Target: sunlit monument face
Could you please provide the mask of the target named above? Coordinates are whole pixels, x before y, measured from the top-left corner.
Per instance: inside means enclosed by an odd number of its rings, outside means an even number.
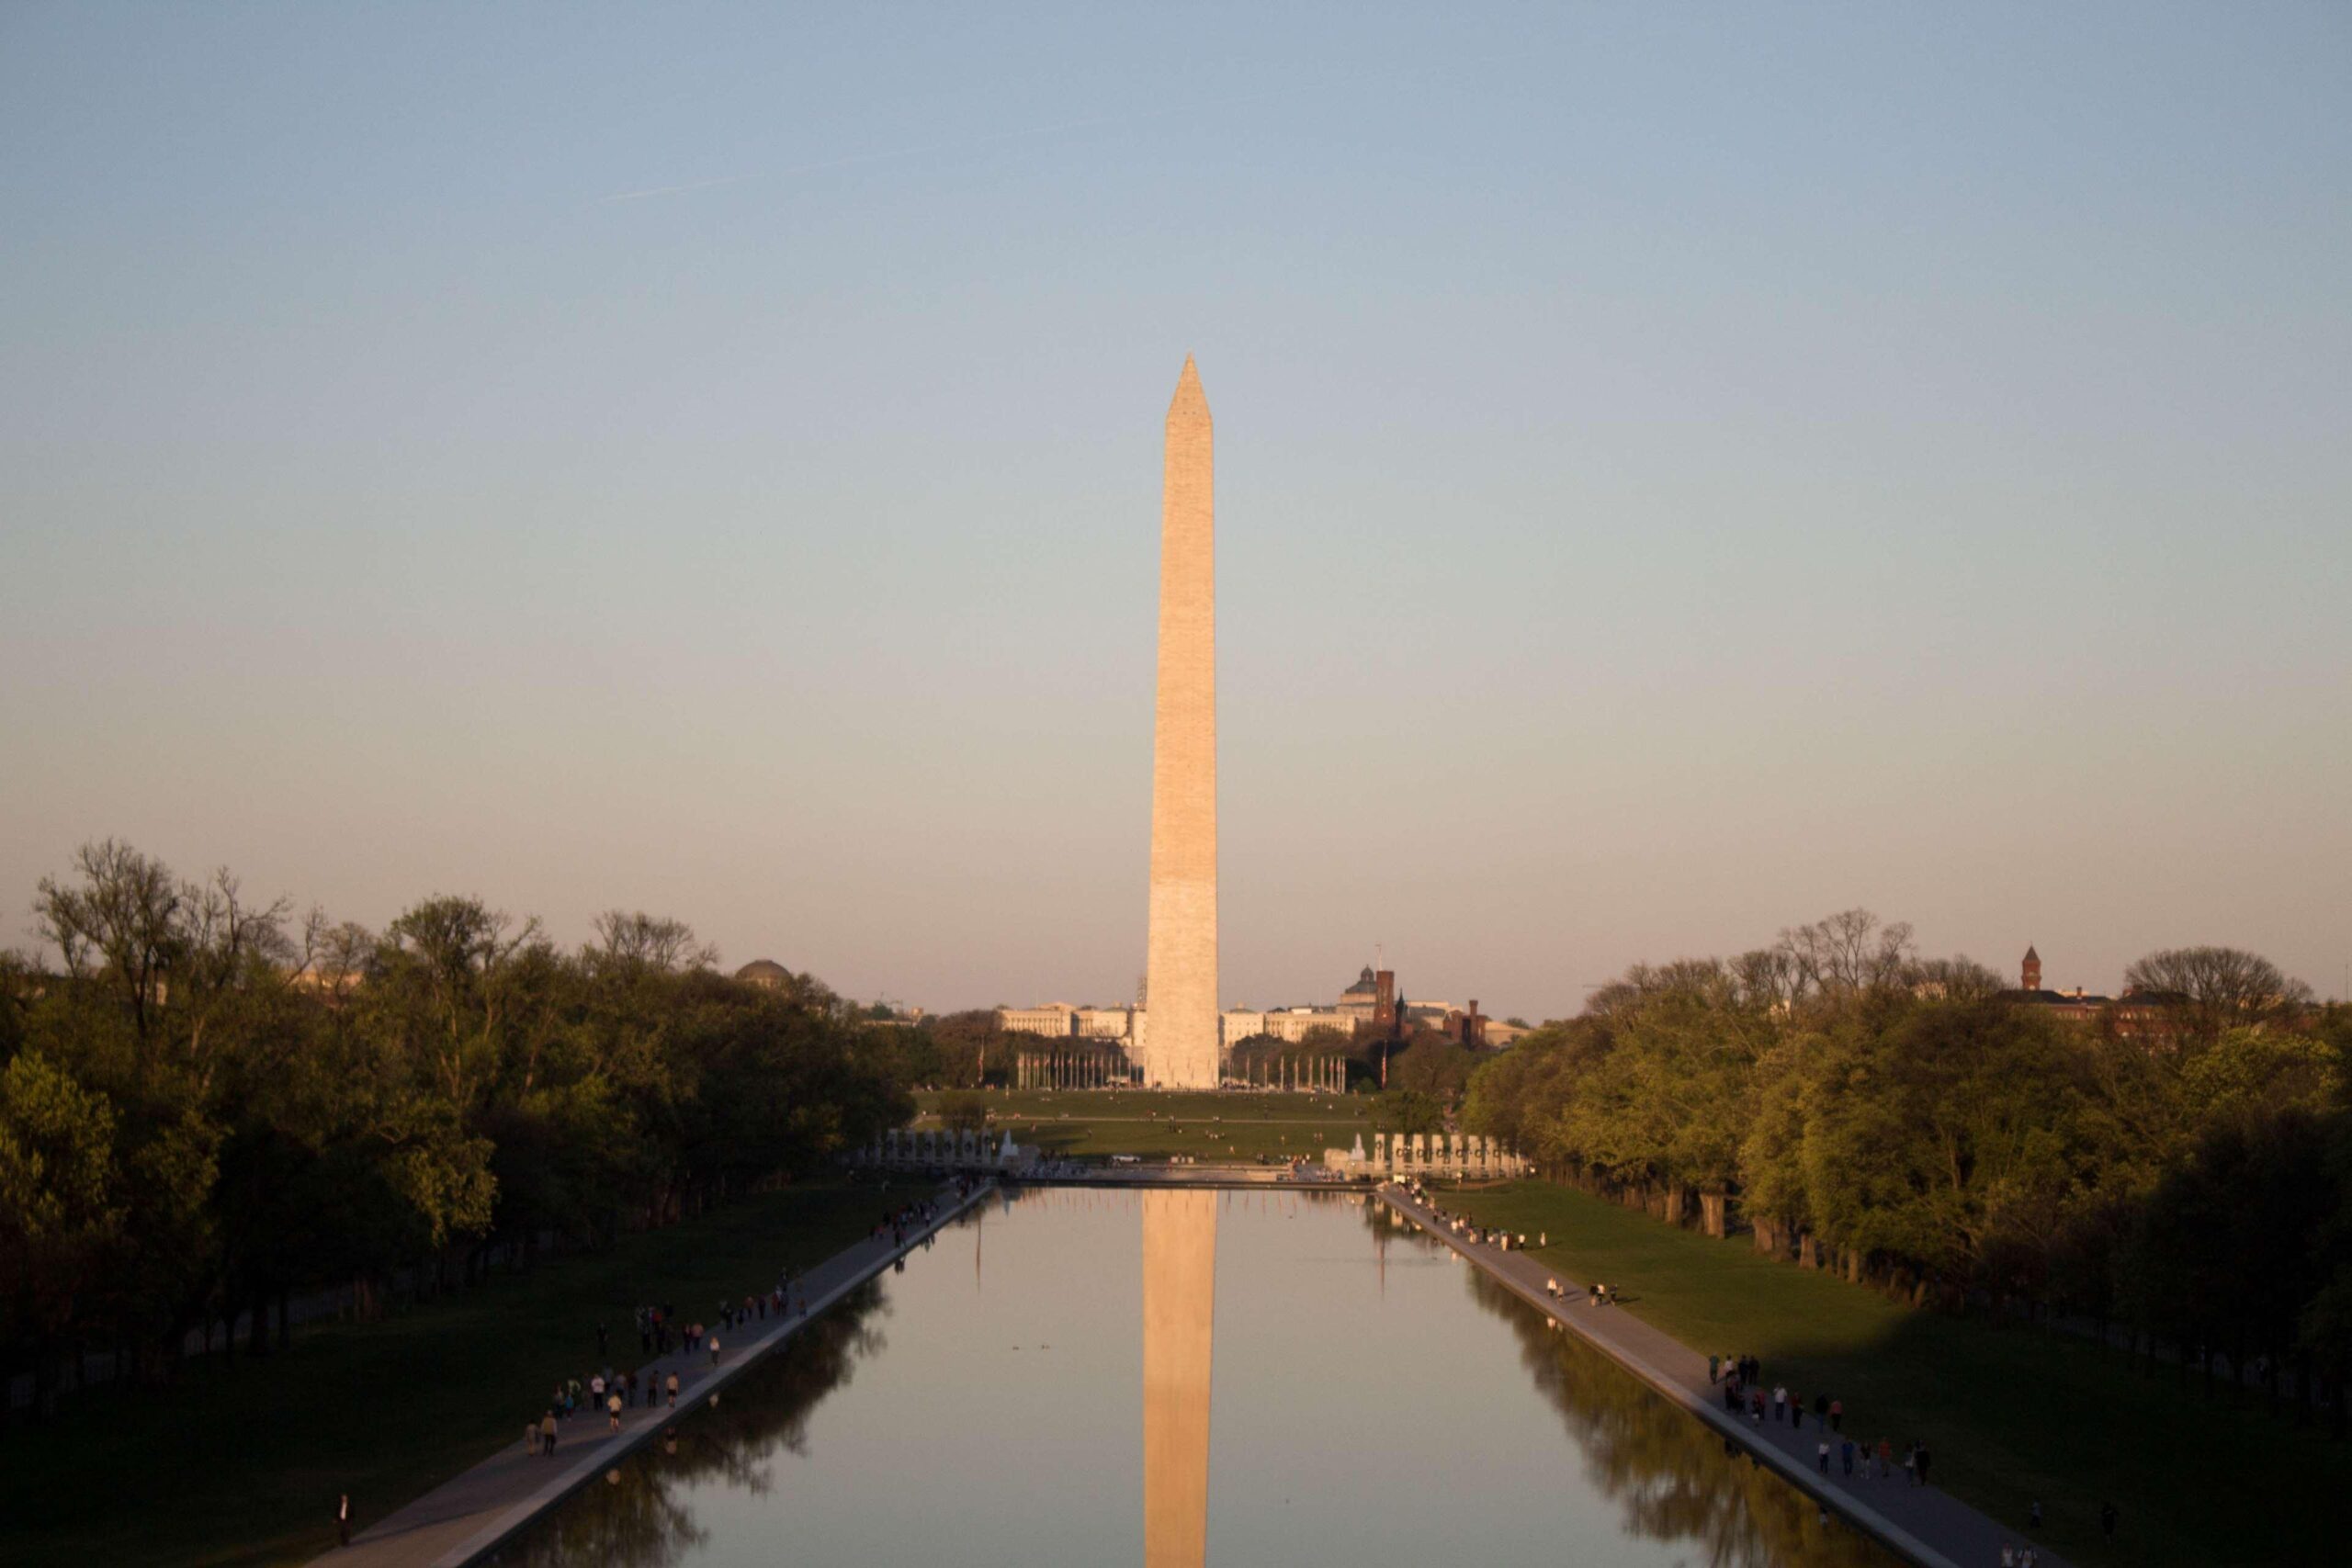
[[[1147,1086],[1214,1089],[1219,1083],[1217,961],[1213,466],[1211,418],[1195,367],[1188,355],[1166,420],[1146,1015],[1140,1052]]]
[[[1204,1190],[1148,1191],[1142,1195],[1145,1562],[1148,1568],[1199,1568],[1204,1562],[1217,1193]]]

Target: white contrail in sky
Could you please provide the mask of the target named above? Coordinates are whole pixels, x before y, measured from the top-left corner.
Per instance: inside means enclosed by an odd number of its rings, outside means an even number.
[[[1110,125],[1139,122],[1192,110],[1182,106],[1158,110],[1098,117],[852,155],[775,170],[709,178],[675,185],[620,192],[599,197],[592,207],[693,192],[760,179],[785,178],[825,172],[863,164]]]

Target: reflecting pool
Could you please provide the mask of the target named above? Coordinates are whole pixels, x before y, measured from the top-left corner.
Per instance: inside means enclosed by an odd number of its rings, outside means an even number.
[[[1372,1564],[1893,1565],[1897,1560],[1818,1516],[1815,1506],[1447,1249],[1355,1195],[1043,1189],[991,1201],[824,1317],[656,1443],[571,1500],[501,1555],[509,1563],[1021,1565]]]

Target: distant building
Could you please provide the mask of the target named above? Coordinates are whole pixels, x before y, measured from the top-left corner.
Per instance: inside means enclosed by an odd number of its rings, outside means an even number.
[[[1365,965],[1356,983],[1347,987],[1340,995],[1335,1006],[1335,1010],[1353,1021],[1368,1024],[1372,1023],[1378,1010],[1378,986],[1374,968]]]
[[[1218,1042],[1221,1055],[1246,1039],[1265,1036],[1285,1043],[1298,1043],[1316,1030],[1329,1030],[1351,1039],[1361,1036],[1395,1040],[1419,1030],[1442,1032],[1476,1045],[1499,1045],[1518,1037],[1525,1029],[1486,1018],[1474,998],[1466,1012],[1445,1002],[1408,1002],[1398,994],[1394,970],[1366,966],[1331,1005],[1295,1005],[1262,1010],[1234,1007],[1218,1015]],[[1095,1007],[1058,1003],[997,1010],[996,1020],[1001,1030],[1051,1039],[1080,1039],[1117,1044],[1138,1061],[1147,1044],[1149,1018],[1147,992],[1140,989],[1136,1007]]]
[[[357,967],[327,968],[314,964],[283,971],[286,983],[292,989],[311,993],[331,1002],[340,1001],[365,983],[365,973]],[[158,978],[153,988],[153,998],[160,1005],[166,999],[167,988],[164,981]]]
[[[1317,1029],[1332,1030],[1344,1036],[1353,1036],[1355,1021],[1339,1010],[1294,1007],[1261,1011],[1244,1009],[1229,1010],[1221,1015],[1221,1040],[1227,1051],[1243,1040],[1262,1034],[1291,1044],[1303,1041],[1308,1033]]]
[[[2069,992],[2047,989],[2042,987],[2042,962],[2035,947],[2030,944],[2021,962],[2020,987],[2001,993],[2003,1000],[2048,1010],[2050,1016],[2072,1022],[2095,1021],[2102,1010],[2113,1006],[2113,999],[2106,996],[2090,994],[2079,987]]]
[[[1071,1004],[1055,1003],[1037,1007],[997,1010],[996,1021],[1000,1030],[1052,1038],[1071,1038],[1077,1034],[1077,1018],[1080,1010]]]
[[[1142,1010],[1124,1006],[1108,1008],[1080,1007],[1074,1015],[1073,1029],[1078,1037],[1119,1042],[1132,1042],[1136,1033],[1136,1021]]]
[[[1408,1003],[1402,1007],[1403,1032],[1408,1033],[1423,1030],[1445,1032],[1450,1019],[1458,1015],[1459,1010],[1445,1002]]]
[[[782,965],[769,959],[759,959],[747,964],[735,972],[733,978],[740,982],[773,989],[785,989],[795,986],[795,976]]]

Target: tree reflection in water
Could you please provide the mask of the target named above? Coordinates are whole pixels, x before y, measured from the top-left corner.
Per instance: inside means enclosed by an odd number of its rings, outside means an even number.
[[[1466,1269],[1474,1300],[1510,1325],[1520,1340],[1522,1359],[1585,1458],[1587,1474],[1600,1494],[1622,1505],[1627,1533],[1699,1547],[1713,1568],[1894,1568],[1901,1560],[1835,1518],[1823,1525],[1817,1505],[1745,1454],[1727,1452],[1724,1439],[1694,1416],[1676,1408],[1607,1357],[1476,1267]],[[1424,1246],[1442,1245],[1416,1234]]]
[[[721,1392],[716,1404],[701,1401],[690,1411],[683,1405],[666,1433],[553,1510],[491,1561],[537,1568],[592,1563],[639,1568],[669,1568],[707,1540],[682,1493],[714,1483],[757,1495],[770,1490],[769,1460],[779,1451],[803,1453],[808,1416],[827,1395],[848,1382],[855,1361],[879,1353],[886,1339],[868,1320],[884,1309],[881,1283],[876,1280],[859,1287]]]

